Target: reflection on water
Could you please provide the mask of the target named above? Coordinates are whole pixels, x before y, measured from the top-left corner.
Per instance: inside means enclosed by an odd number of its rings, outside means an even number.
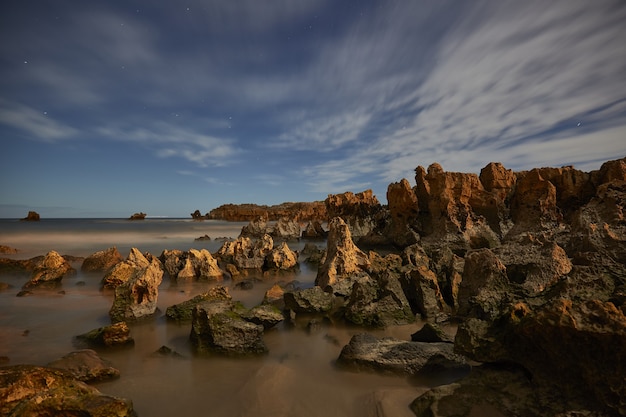
[[[178,324],[165,321],[164,312],[168,306],[179,303],[207,290],[212,283],[171,283],[166,276],[159,290],[159,313],[153,318],[130,326],[135,345],[131,348],[98,351],[101,356],[111,361],[121,372],[121,379],[98,384],[98,388],[104,393],[132,399],[139,416],[202,415],[227,416],[378,416],[377,408],[383,407],[388,415],[412,416],[407,405],[425,389],[401,377],[335,370],[334,361],[351,336],[364,329],[328,325],[312,332],[306,331],[306,322],[290,327],[283,325],[265,332],[264,338],[270,353],[262,357],[241,359],[194,356],[188,338],[191,324]],[[13,286],[0,294],[0,356],[9,356],[11,364],[28,363],[43,365],[76,349],[73,337],[109,323],[108,313],[113,301],[113,293],[99,290],[101,274],[81,273],[80,262],[73,265],[79,273],[63,280],[62,287],[52,290],[36,290],[33,296],[15,297],[28,277],[2,275],[0,280]],[[158,255],[165,249],[207,248],[214,253],[221,245],[220,241],[198,242],[194,238],[207,234],[212,237],[237,237],[244,223],[149,220],[142,222],[115,220],[62,220],[29,224],[0,220],[0,243],[21,249],[17,255],[0,255],[15,258],[27,258],[43,254],[52,249],[64,254],[84,256],[114,245],[125,256],[132,246]],[[302,263],[297,275],[257,281],[252,290],[235,290],[230,281],[224,282],[233,297],[250,307],[260,303],[266,290],[276,281],[295,278],[305,286],[313,285],[316,272]],[[421,325],[414,324],[372,332],[379,336],[388,335],[407,340]],[[184,357],[163,357],[153,353],[164,344]],[[302,249],[304,242],[289,243],[292,249]]]

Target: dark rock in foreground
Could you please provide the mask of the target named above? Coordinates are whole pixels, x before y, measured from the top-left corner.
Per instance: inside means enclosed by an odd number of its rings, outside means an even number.
[[[108,396],[76,379],[68,372],[63,370],[30,365],[17,365],[0,368],[0,415],[17,417],[46,416],[55,416],[128,417],[136,415],[130,400]]]
[[[387,373],[406,375],[416,375],[419,371],[442,370],[450,370],[469,371],[469,366],[463,357],[454,353],[452,343],[434,343],[412,342],[391,338],[385,338],[379,339],[369,334],[364,333],[353,336],[348,345],[343,348],[337,361],[338,365],[359,370],[363,369]]]

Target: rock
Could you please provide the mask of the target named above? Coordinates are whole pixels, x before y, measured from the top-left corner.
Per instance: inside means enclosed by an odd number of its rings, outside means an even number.
[[[210,241],[211,239],[209,235],[206,234],[204,235],[194,239],[194,241]]]
[[[175,249],[173,250],[164,250],[159,257],[159,259],[161,262],[165,271],[171,279],[176,280],[178,273],[183,267],[183,261],[185,260],[186,256],[185,252]]]
[[[344,346],[337,360],[337,365],[358,370],[364,370],[403,375],[415,375],[421,371],[429,370],[433,367],[469,371],[469,366],[463,357],[454,353],[452,343],[432,343],[410,342],[388,337],[380,339],[366,333],[362,333],[353,336],[348,345]]]
[[[104,250],[96,252],[88,256],[83,262],[81,267],[81,271],[86,272],[107,272],[116,265],[124,260],[122,256],[115,246]]]
[[[50,416],[54,415],[103,417],[107,416],[128,417],[135,416],[131,400],[108,396],[76,379],[68,372],[63,370],[31,365],[17,365],[0,368],[0,415],[9,416]]]
[[[373,194],[372,190],[368,190],[355,194],[351,192],[346,192],[342,194],[329,195],[325,201],[327,214],[329,219],[339,217],[343,219],[350,229],[350,233],[356,238],[366,236],[376,229],[376,220],[377,216],[383,209],[376,197]]]
[[[232,204],[225,204],[210,211],[207,216],[211,219],[234,221],[251,221],[259,217],[264,217],[269,221],[277,220],[282,217],[286,217],[299,221],[307,221],[314,220],[325,221],[327,218],[325,202],[316,201],[314,202],[287,202],[277,205],[271,206],[267,206],[251,204],[242,204],[238,205]]]
[[[308,223],[307,224],[304,231],[302,233],[301,237],[311,239],[322,239],[327,237],[328,232],[324,230],[321,223],[317,220],[313,220]]]
[[[84,334],[76,336],[77,340],[78,341],[92,347],[102,347],[125,346],[134,344],[134,340],[130,335],[130,330],[128,326],[125,322],[119,322],[111,325],[98,328]]]
[[[205,219],[208,218],[208,214],[203,216],[199,210],[195,210],[194,212],[190,214],[193,220],[195,220],[200,221]]]
[[[227,355],[256,355],[266,353],[267,348],[263,340],[263,333],[264,327],[244,320],[235,310],[235,305],[229,301],[200,302],[193,310],[192,328],[190,338],[195,348],[198,353],[215,353]]]
[[[115,296],[113,304],[109,312],[112,322],[131,321],[151,316],[157,311],[158,288],[162,280],[163,272],[160,262],[154,257],[148,262],[146,258],[135,263],[136,267],[128,280],[115,288]],[[135,253],[138,258],[143,257],[137,250]],[[147,266],[143,267],[146,262]]]
[[[204,249],[200,250],[190,249],[188,253],[188,259],[190,262],[193,269],[195,278],[202,281],[219,281],[223,280],[223,273],[219,267],[217,261],[208,250]]]
[[[0,254],[17,254],[18,252],[18,250],[9,246],[4,245],[0,245]]]
[[[222,286],[218,286],[211,289],[207,292],[196,296],[191,299],[175,305],[171,306],[166,309],[166,317],[169,319],[181,322],[190,321],[192,320],[193,310],[195,306],[203,302],[210,301],[228,301],[232,300],[227,288]]]
[[[418,231],[420,229],[419,220],[419,208],[417,198],[407,179],[403,179],[399,182],[390,184],[387,190],[387,198],[391,219],[391,228],[390,232],[394,244],[401,247],[409,246],[418,242],[420,238]]]
[[[0,291],[5,291],[12,287],[11,286],[10,284],[4,282],[0,282]]]
[[[59,284],[63,277],[76,272],[74,268],[60,255],[55,251],[50,251],[35,266],[30,279],[23,287],[23,289],[27,289],[40,286],[55,286]]]
[[[262,238],[266,234],[270,234],[268,233],[272,230],[268,224],[268,220],[266,216],[260,216],[248,222],[248,225],[242,227],[239,237],[245,237],[257,239]]]
[[[140,212],[139,213],[135,213],[130,216],[129,219],[130,220],[144,220],[146,216],[146,213]]]
[[[265,234],[262,239],[253,242],[249,237],[241,237],[234,241],[229,242],[225,242],[223,246],[219,249],[218,254],[224,262],[232,262],[238,269],[257,269],[261,270],[265,264],[265,258],[273,250],[273,240],[270,235]]]
[[[283,313],[276,307],[270,304],[261,304],[263,305],[256,306],[249,310],[241,314],[244,319],[255,324],[262,325],[265,330],[269,329],[275,326],[279,323],[284,320]]]
[[[325,250],[318,248],[316,244],[310,243],[306,243],[300,254],[305,258],[305,262],[311,265],[318,267],[322,262],[325,257]]]
[[[266,256],[265,261],[265,268],[272,270],[292,270],[298,266],[298,254],[295,252],[290,250],[286,242],[282,242],[279,246],[275,248]]]
[[[25,218],[19,219],[22,221],[40,221],[40,214],[34,211],[29,211],[27,216]]]
[[[110,271],[106,273],[102,280],[102,284],[103,288],[113,289],[130,280],[140,271],[145,269],[150,265],[150,261],[136,248],[131,248],[129,254],[125,260],[115,265]]]
[[[110,379],[118,378],[120,374],[119,370],[113,368],[109,362],[101,358],[94,350],[88,349],[75,351],[68,354],[57,360],[50,362],[47,366],[53,368],[57,368],[66,370],[72,374],[77,380],[88,383],[93,382],[98,382]]]
[[[351,275],[366,272],[370,265],[369,257],[354,244],[350,230],[347,224],[339,217],[334,217],[329,224],[329,233],[326,254],[326,259],[319,269],[316,277],[315,284],[323,288],[329,285],[333,285],[339,280],[347,278]]]
[[[167,346],[163,345],[152,354],[156,356],[169,357],[180,358],[184,358],[184,356],[172,349]]]
[[[264,304],[270,304],[282,310],[285,306],[283,297],[285,292],[283,288],[278,284],[274,284],[270,289],[266,291],[263,301]]]
[[[285,309],[290,310],[296,313],[313,314],[323,313],[328,311],[332,308],[333,298],[331,294],[324,292],[320,287],[316,286],[311,288],[292,291],[293,292],[285,292],[284,295]]]
[[[285,217],[280,217],[269,233],[273,238],[283,240],[296,240],[300,238],[301,232],[301,226],[299,222],[294,219],[289,218]]]
[[[434,319],[444,313],[449,313],[450,309],[446,304],[439,286],[437,277],[434,272],[424,265],[421,265],[406,272],[402,279],[402,286],[408,295],[408,299],[412,304],[417,312],[425,319]]]
[[[514,236],[522,232],[541,232],[549,229],[562,220],[562,215],[560,210],[557,205],[557,196],[556,187],[549,181],[543,178],[539,169],[534,169],[523,175],[517,182],[515,192],[512,198],[511,205],[511,217],[515,225],[508,234]]]
[[[454,343],[454,338],[441,329],[439,326],[433,323],[425,323],[421,329],[411,335],[411,340],[415,342],[437,343],[439,342],[450,343]]]

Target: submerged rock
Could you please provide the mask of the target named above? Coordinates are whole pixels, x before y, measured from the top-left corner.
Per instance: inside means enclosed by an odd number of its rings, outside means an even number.
[[[130,330],[128,326],[125,322],[119,322],[111,325],[98,328],[84,334],[76,336],[78,341],[92,347],[108,347],[130,345],[134,344],[134,340],[130,335]]]
[[[71,352],[59,359],[49,363],[47,367],[63,369],[68,371],[77,379],[86,383],[97,382],[120,377],[120,371],[112,367],[110,362],[103,359],[93,350],[89,349],[84,349],[77,351]]]
[[[228,301],[232,300],[227,288],[222,286],[212,288],[205,293],[196,296],[191,299],[175,305],[171,306],[166,309],[166,316],[168,319],[175,320],[180,322],[191,321],[193,316],[193,311],[196,305],[208,301]]]
[[[55,415],[105,417],[111,416],[124,417],[136,416],[131,400],[104,395],[94,387],[89,386],[73,377],[69,372],[59,369],[29,365],[17,365],[0,368],[0,415],[20,417],[33,416],[51,416]]]

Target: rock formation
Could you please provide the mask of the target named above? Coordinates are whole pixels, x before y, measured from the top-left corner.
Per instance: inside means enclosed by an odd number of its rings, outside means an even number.
[[[194,307],[202,302],[215,301],[230,301],[232,298],[228,291],[228,288],[222,286],[218,286],[212,288],[205,293],[196,296],[191,299],[175,305],[171,306],[166,309],[166,318],[180,322],[191,321]]]
[[[40,214],[34,211],[29,211],[26,217],[19,220],[24,221],[40,221]]]
[[[130,216],[129,219],[130,220],[144,220],[147,215],[146,213],[140,212],[139,213],[135,213]]]
[[[88,383],[93,382],[97,382],[120,377],[120,371],[113,367],[110,362],[101,358],[94,350],[87,349],[71,352],[61,358],[51,362],[47,366],[53,368],[63,369],[71,373],[77,380]]]
[[[346,224],[350,227],[350,231],[353,237],[357,239],[367,236],[377,228],[380,216],[385,213],[381,205],[370,189],[356,194],[350,192],[346,192],[341,194],[329,195],[325,201],[328,219],[332,219],[338,217],[342,218]]]
[[[138,251],[133,249],[133,253],[135,260],[130,262],[132,272],[126,281],[115,287],[115,298],[112,306],[109,312],[112,322],[131,321],[150,316],[156,312],[158,295],[158,288],[161,282],[163,274],[163,270],[159,261],[152,256],[150,262]]]
[[[49,251],[35,266],[30,279],[23,287],[25,289],[41,286],[55,286],[59,284],[63,277],[76,272],[74,268],[60,255],[55,251]]]
[[[266,234],[275,239],[284,240],[291,240],[298,239],[301,234],[301,227],[299,222],[294,219],[283,217],[279,218],[275,223],[270,223],[266,216],[261,216],[249,222],[249,224],[243,227],[239,237],[247,237],[255,239],[261,238]]]
[[[136,415],[130,400],[105,395],[93,387],[89,386],[75,378],[72,374],[64,370],[38,366],[26,365],[18,365],[0,368],[0,415],[7,416],[50,416],[57,415],[76,416],[81,415],[99,417],[110,416],[131,417]]]
[[[117,322],[117,323],[95,329],[83,334],[76,336],[76,340],[81,344],[83,344],[89,347],[110,347],[134,345],[134,340],[130,334],[130,330],[126,322]]]
[[[263,217],[270,221],[274,221],[283,217],[293,219],[297,221],[307,221],[316,220],[325,221],[327,218],[325,202],[286,202],[278,205],[270,206],[251,204],[226,204],[211,210],[206,216],[210,219],[236,221],[251,221],[259,217]]]
[[[81,271],[88,272],[107,272],[116,265],[124,260],[122,256],[115,246],[104,250],[96,252],[88,256],[83,262],[81,267]]]

